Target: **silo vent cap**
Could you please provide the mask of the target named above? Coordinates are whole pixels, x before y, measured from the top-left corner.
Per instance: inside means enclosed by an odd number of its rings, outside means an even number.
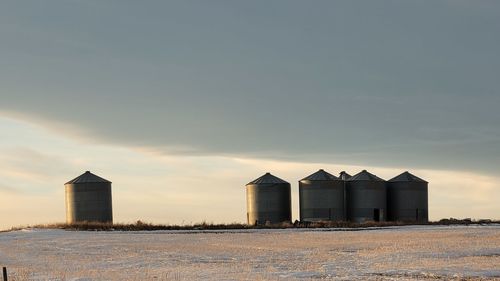
[[[347,173],[348,172],[342,171],[339,175],[342,180],[346,180],[352,176]]]

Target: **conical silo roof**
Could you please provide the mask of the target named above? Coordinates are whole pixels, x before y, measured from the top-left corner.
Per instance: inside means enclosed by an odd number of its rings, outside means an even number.
[[[323,181],[340,180],[337,177],[327,172],[322,169],[321,169],[316,172],[302,179],[301,181],[306,181],[304,180],[313,181]]]
[[[405,172],[389,180],[389,182],[422,182],[426,183],[428,182],[412,174],[407,171],[405,171]]]
[[[253,181],[250,182],[246,185],[261,184],[278,184],[287,183],[287,184],[289,183],[273,175],[268,172],[264,175],[258,178]]]
[[[386,181],[372,174],[365,170],[362,170],[361,172],[347,179],[347,181]]]
[[[349,179],[349,178],[352,176],[347,173],[348,172],[343,171],[339,173],[339,177],[340,179],[345,180]]]
[[[86,171],[85,173],[71,180],[64,184],[70,184],[89,183],[111,183],[111,182],[94,174],[93,175],[90,171]]]

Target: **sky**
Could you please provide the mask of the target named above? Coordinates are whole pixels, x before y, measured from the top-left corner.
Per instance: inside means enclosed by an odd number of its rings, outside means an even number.
[[[0,7],[0,228],[28,224],[65,221],[63,183],[88,170],[112,181],[115,221],[128,222],[138,220],[166,223],[219,222],[244,222],[246,217],[244,184],[268,171],[292,183],[293,194],[293,217],[297,219],[297,180],[321,168],[336,174],[344,169],[353,175],[365,168],[387,180],[407,170],[429,181],[430,219],[449,217],[500,218],[500,177],[497,172],[500,162],[500,51],[500,1],[190,1],[50,1],[1,1]]]

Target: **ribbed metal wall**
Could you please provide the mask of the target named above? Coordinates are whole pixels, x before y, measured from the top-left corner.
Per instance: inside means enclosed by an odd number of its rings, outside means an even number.
[[[291,222],[291,189],[289,183],[274,176],[267,172],[265,175],[251,182],[246,185],[247,209],[247,223],[251,225],[258,224],[263,224],[267,222],[272,223]]]
[[[112,206],[112,199],[111,182],[97,176],[87,171],[87,172],[65,184],[66,206],[66,219],[67,223],[86,222],[101,222],[112,223],[113,221]]]
[[[346,193],[347,215],[348,220],[355,222],[376,221],[385,221],[387,213],[386,200],[387,196],[386,187],[386,182],[382,179],[364,170],[363,171],[353,176],[346,181]]]
[[[345,220],[344,199],[344,181],[328,173],[321,169],[317,172],[299,181],[299,197],[300,219],[302,221],[340,221]]]
[[[388,220],[395,221],[420,222],[428,222],[428,182],[411,174],[408,172],[404,172],[387,182],[387,194],[388,216]]]

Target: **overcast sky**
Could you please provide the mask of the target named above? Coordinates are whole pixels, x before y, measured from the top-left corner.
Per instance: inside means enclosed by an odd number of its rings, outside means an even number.
[[[169,214],[150,219],[157,221],[245,221],[244,184],[266,172],[282,172],[291,183],[319,168],[330,167],[335,174],[344,169],[370,168],[389,178],[405,170],[418,171],[426,175],[435,191],[465,192],[462,202],[443,193],[430,217],[469,215],[498,218],[500,193],[498,170],[500,162],[500,2],[494,1],[95,1],[84,1],[1,1],[0,6],[0,157],[0,206],[7,193],[34,209],[30,211],[18,206],[2,206],[2,213],[15,211],[19,224],[36,220],[55,221],[64,219],[62,184],[86,170],[98,168],[105,179],[113,175],[115,202],[120,207],[118,181],[131,196],[149,188],[180,207],[161,211]],[[141,211],[159,197],[151,194],[151,198],[129,203]],[[208,215],[202,210],[214,204],[232,210]],[[37,204],[56,205],[32,218]],[[125,207],[114,212],[123,221],[136,219],[134,214],[123,215]],[[222,199],[207,199],[207,191],[224,194]],[[184,202],[198,202],[185,214],[171,214],[188,208]],[[484,196],[481,208],[466,199]],[[146,221],[158,210],[140,213]]]

